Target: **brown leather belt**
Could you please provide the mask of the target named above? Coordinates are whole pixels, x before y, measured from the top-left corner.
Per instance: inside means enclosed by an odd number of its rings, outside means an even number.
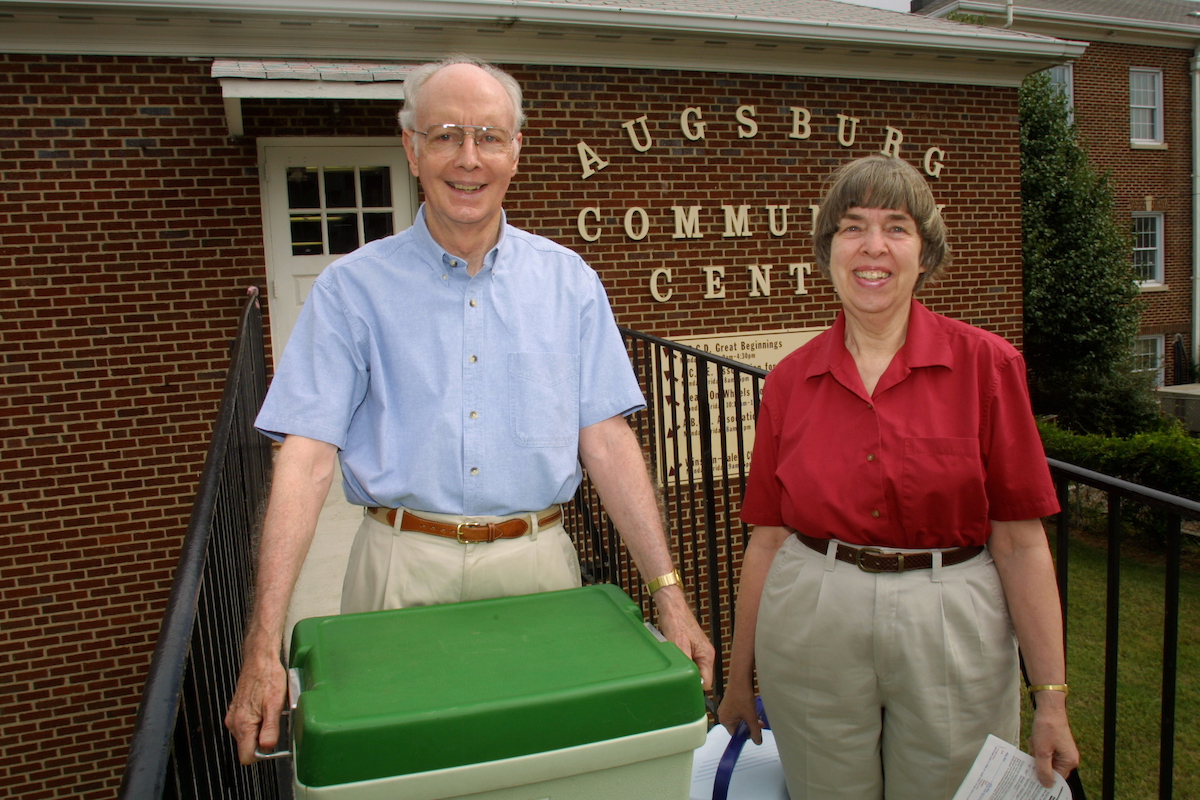
[[[396,520],[399,509],[379,507],[367,507],[367,514],[382,523],[400,530],[427,534],[454,539],[462,543],[492,542],[498,539],[518,538],[529,532],[528,517],[515,517],[499,522],[467,522],[455,524],[426,519],[404,509],[398,526]],[[538,528],[546,527],[559,521],[562,516],[562,506],[555,506],[538,514]]]
[[[838,542],[836,555],[836,559],[856,566],[864,572],[875,573],[894,573],[933,568],[933,552],[911,552],[907,553],[885,552],[879,548],[873,547],[856,548]],[[984,546],[972,546],[942,551],[942,566],[950,566],[965,562],[983,552]],[[797,538],[809,548],[825,555],[832,540],[809,537],[797,531],[793,531]]]

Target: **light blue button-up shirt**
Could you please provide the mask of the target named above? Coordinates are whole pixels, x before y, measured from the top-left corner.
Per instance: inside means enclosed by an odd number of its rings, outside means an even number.
[[[599,277],[577,254],[542,237],[503,224],[500,240],[474,278],[467,275],[465,262],[442,249],[430,236],[422,207],[412,228],[369,244],[327,266],[310,291],[255,425],[272,439],[295,434],[331,443],[339,447],[347,499],[350,503],[469,515],[500,515],[539,510],[571,498],[581,478],[578,450],[578,429],[645,406]]]

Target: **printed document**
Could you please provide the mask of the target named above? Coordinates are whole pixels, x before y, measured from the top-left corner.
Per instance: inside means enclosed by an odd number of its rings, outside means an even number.
[[[1066,782],[1059,773],[1054,773],[1055,783],[1054,788],[1046,788],[1039,783],[1036,776],[1035,759],[1007,742],[989,734],[971,769],[955,794],[952,800],[1070,800],[1072,795]]]

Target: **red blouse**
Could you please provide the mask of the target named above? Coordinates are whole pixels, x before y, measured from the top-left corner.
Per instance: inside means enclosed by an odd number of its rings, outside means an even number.
[[[839,539],[856,544],[908,548],[969,546],[986,543],[991,531],[990,521],[1040,518],[1058,512],[1058,502],[1030,407],[1023,357],[1007,342],[994,334],[933,313],[914,299],[905,341],[869,397],[845,343],[845,317],[840,314],[833,327],[782,360],[766,380],[741,518],[746,524],[790,527],[814,537]]]

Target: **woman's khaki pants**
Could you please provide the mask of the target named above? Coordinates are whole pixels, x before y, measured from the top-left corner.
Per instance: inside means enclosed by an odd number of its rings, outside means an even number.
[[[812,550],[790,536],[776,554],[764,587],[756,632],[756,666],[764,707],[777,742],[791,800],[950,800],[989,733],[1014,743],[1019,733],[1019,669],[1015,639],[996,568],[988,551],[959,565],[921,570],[902,573],[869,573],[849,564]]]

